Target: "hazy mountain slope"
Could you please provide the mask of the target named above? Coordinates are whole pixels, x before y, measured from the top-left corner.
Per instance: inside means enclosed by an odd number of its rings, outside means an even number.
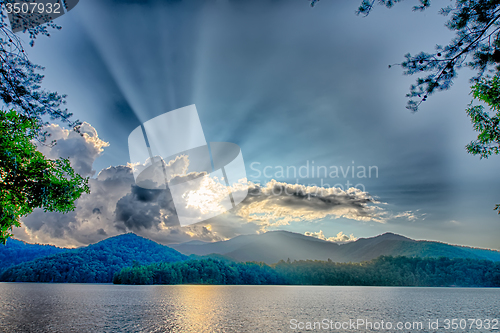
[[[9,267],[39,258],[63,252],[71,251],[70,249],[57,247],[50,245],[31,244],[15,239],[11,238],[7,240],[6,245],[0,245],[0,273]]]
[[[485,259],[495,261],[500,261],[500,251],[496,251],[478,248],[463,247],[459,246],[455,246],[455,247],[460,248],[465,251],[473,254],[476,255],[482,259]]]
[[[186,260],[186,256],[170,248],[133,234],[126,234],[107,239],[95,244],[68,252],[57,254],[27,262],[11,267],[0,275],[0,281],[39,282],[111,282],[114,273],[122,268],[135,265],[145,265],[158,262],[170,262]]]
[[[326,260],[329,258],[335,261],[341,259],[339,252],[340,247],[338,244],[317,239],[299,234],[282,231],[275,231],[260,235],[251,243],[240,247],[230,252],[223,254],[239,261],[256,261],[260,262],[273,263],[290,258],[292,260],[306,260],[312,258],[320,260]]]
[[[245,235],[236,237],[227,241],[202,244],[194,244],[186,243],[169,245],[184,254],[194,254],[199,255],[220,254],[226,256],[238,261],[260,261],[268,263],[273,263],[282,259],[285,260],[289,258],[293,260],[316,258],[315,259],[327,260],[329,257],[333,260],[340,259],[340,256],[336,255],[339,249],[338,244],[299,234],[285,231],[273,231],[258,235]]]
[[[358,262],[370,260],[378,257],[382,255],[390,255],[397,256],[399,252],[398,251],[402,243],[406,243],[405,241],[395,240],[382,240],[371,244],[358,244],[355,242],[350,243],[341,245],[342,255],[340,262]]]
[[[300,234],[283,231],[274,231],[259,235],[239,236],[224,242],[197,244],[179,244],[171,246],[185,254],[196,254],[200,255],[219,254],[241,261],[261,261],[269,264],[288,259],[295,260],[330,260],[340,262],[358,262],[370,260],[383,255],[417,257],[438,257],[484,259],[500,261],[500,252],[491,250],[470,248],[429,241],[417,241],[397,234],[387,233],[369,238],[361,238],[354,242],[340,245]]]
[[[206,255],[214,253],[221,254],[230,252],[235,250],[241,247],[252,243],[258,239],[259,235],[245,235],[241,236],[238,236],[229,240],[225,241],[210,243],[201,243],[196,241],[192,241],[184,243],[178,244],[174,244],[168,245],[171,247],[182,253],[187,254]]]
[[[415,256],[416,253],[420,257],[435,257],[440,256],[452,258],[463,258],[480,259],[484,259],[477,255],[472,252],[466,251],[459,247],[437,242],[419,241],[414,243],[402,242],[395,248],[395,252],[401,255],[406,256]]]

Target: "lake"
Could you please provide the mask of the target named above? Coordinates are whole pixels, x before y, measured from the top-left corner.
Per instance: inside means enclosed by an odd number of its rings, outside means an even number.
[[[338,286],[200,286],[196,285],[148,286],[77,284],[0,283],[0,332],[221,332],[328,332],[499,332],[500,307],[500,289],[472,288],[350,287]]]

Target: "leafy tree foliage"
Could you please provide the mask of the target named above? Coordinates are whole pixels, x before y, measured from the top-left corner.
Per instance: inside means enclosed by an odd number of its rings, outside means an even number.
[[[29,214],[36,208],[42,208],[46,211],[68,212],[74,209],[74,202],[84,192],[89,193],[88,179],[76,174],[68,159],[61,158],[57,160],[48,159],[40,152],[36,150],[36,145],[31,141],[37,138],[39,130],[41,126],[36,118],[29,118],[12,110],[7,112],[0,111],[0,242],[5,243],[13,226],[20,226],[19,218]]]
[[[500,97],[498,86],[498,77],[500,73],[500,0],[455,0],[452,4],[440,9],[440,14],[449,18],[445,26],[456,34],[446,46],[436,45],[435,50],[431,52],[423,52],[413,55],[409,53],[404,56],[405,60],[400,65],[404,70],[405,75],[419,75],[415,84],[411,85],[409,93],[405,96],[409,98],[407,108],[413,111],[417,111],[422,102],[435,92],[449,89],[461,68],[466,67],[477,73],[470,79],[473,84],[472,91],[474,98],[485,102],[496,114],[492,118],[484,109],[482,105],[472,106],[472,101],[466,111],[472,121],[474,129],[480,132],[477,139],[466,146],[467,152],[487,159],[492,153],[498,154],[500,145],[500,128],[498,114],[498,101]],[[390,8],[403,0],[363,0],[357,11],[357,15],[368,16],[376,4]],[[419,4],[413,7],[413,11],[423,11],[430,7],[432,0],[419,0]],[[312,7],[320,0],[311,0]],[[496,205],[495,209],[500,213],[500,205]]]
[[[186,256],[170,248],[132,234],[127,234],[109,238],[96,244],[83,248],[72,250],[27,262],[11,267],[3,272],[0,276],[0,281],[21,282],[61,282],[84,283],[112,283],[113,274],[123,268],[161,262],[170,262],[186,260]]]
[[[47,211],[58,211],[65,212],[74,209],[74,201],[84,192],[89,192],[87,180],[75,173],[67,159],[49,160],[35,150],[36,146],[30,140],[38,139],[43,142],[47,136],[42,127],[49,121],[57,119],[71,126],[80,125],[79,121],[70,121],[71,114],[62,108],[65,96],[54,92],[45,91],[40,87],[44,76],[39,73],[43,68],[32,63],[27,56],[20,38],[10,30],[5,13],[0,11],[0,98],[4,105],[11,108],[10,112],[1,112],[0,119],[0,242],[5,243],[13,226],[20,226],[19,218],[31,213],[34,208],[40,207]],[[38,35],[50,36],[47,28],[61,29],[52,22],[23,30],[29,34],[31,47]],[[8,1],[0,0],[1,9]]]
[[[70,125],[72,127],[80,124],[80,121],[70,121],[71,114],[63,107],[65,103],[65,95],[61,95],[56,92],[50,92],[41,88],[41,83],[44,77],[40,72],[44,68],[32,63],[27,56],[21,39],[11,31],[3,10],[0,14],[0,97],[7,107],[14,109],[19,113],[30,118],[36,118],[39,122],[43,122],[47,123],[47,117],[53,120],[59,120]],[[52,22],[48,23],[24,30],[24,32],[29,34],[30,40],[30,45],[33,46],[35,40],[39,35],[46,36],[51,36],[47,28],[62,29]],[[0,0],[0,8],[3,9],[8,0]]]
[[[492,79],[484,79],[472,86],[472,93],[474,98],[485,103],[496,115],[490,116],[489,112],[485,111],[483,105],[477,105],[473,106],[471,102],[466,111],[472,121],[474,129],[480,133],[475,141],[473,141],[466,146],[467,151],[474,155],[478,155],[482,158],[488,158],[491,154],[500,154],[500,74],[497,73]],[[497,204],[494,209],[500,214],[500,204]]]
[[[475,84],[490,73],[499,71],[500,59],[500,3],[496,0],[456,0],[454,4],[446,6],[439,11],[441,15],[450,17],[446,24],[449,29],[455,32],[455,36],[447,46],[437,45],[434,52],[421,52],[415,55],[405,54],[405,61],[400,64],[406,75],[420,74],[424,76],[418,78],[415,84],[410,87],[410,91],[407,95],[410,99],[407,107],[411,110],[416,111],[421,103],[426,100],[428,96],[435,92],[449,89],[460,68],[467,67],[477,72],[471,79]],[[363,0],[357,11],[358,15],[368,15],[377,3],[390,8],[401,0]],[[419,0],[419,4],[413,7],[413,11],[423,11],[431,5],[431,0]]]
[[[485,111],[483,105],[477,105],[473,106],[472,102],[467,109],[467,113],[471,118],[475,130],[479,132],[478,138],[467,145],[467,151],[474,155],[478,155],[482,158],[488,158],[491,154],[500,154],[500,129],[499,125],[500,119],[500,76],[496,75],[491,79],[484,79],[473,86],[472,89],[473,97],[478,100],[483,102],[489,106],[490,109],[496,113],[492,118],[487,111]]]
[[[450,17],[445,26],[456,34],[447,46],[436,45],[434,52],[421,52],[415,55],[409,53],[405,55],[405,60],[399,65],[403,68],[406,75],[416,75],[420,76],[410,88],[409,97],[407,108],[417,112],[419,105],[435,92],[449,89],[457,75],[457,71],[465,66],[477,72],[471,79],[473,83],[472,92],[474,98],[485,102],[496,114],[491,118],[482,105],[474,106],[470,104],[466,111],[472,121],[474,129],[480,132],[476,141],[470,143],[466,148],[469,153],[485,158],[493,153],[498,155],[500,144],[500,129],[498,119],[498,102],[500,98],[500,92],[498,88],[498,76],[500,72],[500,2],[496,0],[457,0],[452,4],[442,8],[439,13],[444,16]],[[402,0],[363,0],[356,13],[367,17],[377,3],[390,8]],[[419,4],[413,7],[413,11],[423,11],[430,7],[432,0],[419,0]],[[311,0],[311,7],[316,4],[319,0]]]

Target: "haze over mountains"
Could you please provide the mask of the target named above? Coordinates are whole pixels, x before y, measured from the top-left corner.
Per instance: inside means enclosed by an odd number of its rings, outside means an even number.
[[[438,257],[484,259],[495,261],[500,261],[500,252],[498,251],[465,247],[430,241],[417,241],[397,234],[387,233],[369,238],[361,238],[353,242],[342,244],[333,243],[305,235],[284,231],[273,231],[258,235],[242,235],[226,241],[211,243],[205,243],[197,241],[171,245],[169,246],[186,255],[205,255],[216,254],[223,255],[237,261],[253,261],[264,262],[269,264],[278,262],[280,260],[331,260],[337,262],[358,262],[370,260],[383,255],[417,257]]]
[[[0,246],[0,257],[3,261],[0,267],[0,281],[49,282],[111,282],[114,274],[122,268],[164,262],[177,262],[192,259],[198,260],[210,258],[224,261],[261,262],[272,264],[284,260],[330,260],[336,262],[357,262],[368,261],[383,255],[387,256],[464,258],[496,261],[500,261],[500,251],[457,246],[431,241],[416,241],[400,235],[388,233],[369,238],[362,238],[350,243],[338,244],[299,234],[285,231],[273,231],[258,235],[242,235],[226,241],[211,243],[195,241],[167,246],[159,244],[134,234],[128,234],[112,237],[95,244],[76,249],[64,249],[45,245],[31,244],[9,239],[6,246]]]

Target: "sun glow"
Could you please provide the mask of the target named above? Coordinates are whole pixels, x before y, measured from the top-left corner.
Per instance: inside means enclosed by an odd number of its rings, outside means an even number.
[[[199,189],[189,191],[182,196],[186,201],[186,208],[193,208],[199,210],[203,214],[214,212],[224,212],[225,208],[220,204],[228,195],[228,189],[218,181],[216,177],[212,178],[208,176],[204,176],[203,180],[201,181]]]

